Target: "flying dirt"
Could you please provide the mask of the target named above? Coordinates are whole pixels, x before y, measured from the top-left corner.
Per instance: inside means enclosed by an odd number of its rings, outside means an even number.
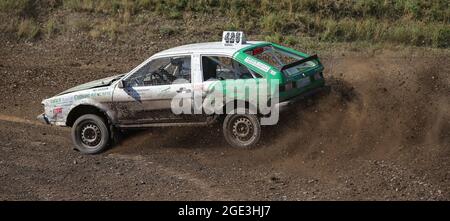
[[[202,200],[450,200],[450,58],[449,53],[420,50],[404,53],[386,50],[373,53],[350,51],[323,55],[324,74],[331,91],[304,100],[285,114],[289,119],[282,117],[276,127],[268,126],[263,130],[262,141],[257,148],[251,150],[231,149],[221,137],[221,126],[153,129],[128,133],[120,143],[102,154],[91,156],[82,155],[73,150],[69,130],[37,124],[33,118],[42,111],[40,103],[42,99],[84,82],[121,73],[140,63],[141,58],[150,52],[131,48],[118,48],[111,50],[99,50],[89,43],[75,43],[69,46],[60,44],[18,44],[2,42],[0,53],[0,100],[0,199],[9,200]]]

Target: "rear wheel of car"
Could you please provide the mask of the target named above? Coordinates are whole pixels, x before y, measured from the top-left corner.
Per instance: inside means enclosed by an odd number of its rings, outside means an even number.
[[[235,147],[244,148],[250,148],[254,147],[259,140],[261,132],[261,128],[259,120],[257,116],[253,114],[230,114],[225,117],[223,124],[223,130],[224,136],[227,142],[231,145]]]
[[[72,138],[74,143],[76,147],[81,153],[86,154],[96,154],[101,152],[105,150],[109,143],[110,138],[110,134],[107,125],[104,120],[100,117],[96,115],[91,114],[87,114],[78,118],[75,122],[72,128]]]

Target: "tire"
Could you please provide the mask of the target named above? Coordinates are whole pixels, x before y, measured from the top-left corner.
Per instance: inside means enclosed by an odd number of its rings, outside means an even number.
[[[107,125],[104,120],[100,117],[96,115],[92,114],[83,115],[76,120],[72,128],[72,139],[74,143],[77,150],[84,154],[95,154],[100,153],[107,149],[110,139],[110,133],[108,129]]]
[[[257,115],[251,114],[228,114],[225,118],[223,124],[223,132],[225,140],[231,145],[235,147],[248,149],[254,147],[260,139],[261,132],[261,128],[259,120]]]

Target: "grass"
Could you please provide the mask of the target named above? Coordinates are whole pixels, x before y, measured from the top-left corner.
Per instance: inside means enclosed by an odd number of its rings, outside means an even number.
[[[21,21],[18,27],[17,34],[19,38],[22,38],[26,40],[31,40],[37,37],[40,33],[40,28],[38,24],[34,21],[30,19],[26,19]]]
[[[92,21],[89,20],[84,18],[81,18],[77,19],[72,19],[68,22],[68,26],[72,27],[72,30],[77,31],[84,32],[88,32],[93,28],[93,24]]]
[[[109,39],[113,40],[117,38],[118,34],[122,32],[121,29],[120,25],[118,22],[114,21],[109,21],[102,25],[100,27],[100,32],[107,36]]]
[[[160,27],[159,31],[160,35],[165,36],[167,37],[172,36],[180,32],[179,31],[177,28],[170,26],[165,25],[165,26]]]
[[[183,16],[181,12],[177,11],[170,11],[168,15],[168,18],[178,20],[176,19],[181,19]]]
[[[443,27],[439,29],[434,33],[433,38],[433,45],[434,47],[443,48],[450,48],[450,30],[447,25],[447,27]]]
[[[17,13],[25,13],[30,10],[31,7],[33,3],[33,1],[29,0],[1,0],[0,3],[0,11],[6,12]]]
[[[155,13],[164,20],[183,21],[182,25],[193,26],[182,29],[192,31],[200,29],[204,32],[216,33],[225,30],[242,30],[251,35],[262,35],[267,40],[290,45],[298,44],[300,39],[306,38],[330,43],[345,42],[356,42],[381,43],[446,48],[450,48],[450,9],[448,0],[421,1],[417,0],[341,0],[337,1],[325,0],[279,0],[275,2],[270,0],[55,0],[49,2],[61,2],[51,6],[56,10],[64,10],[70,13],[87,13],[93,16],[102,16],[104,21],[94,25],[89,21],[78,20],[59,25],[64,26],[59,28],[55,21],[45,21],[43,32],[49,36],[63,32],[58,30],[65,30],[64,25],[68,25],[95,38],[106,36],[113,38],[126,33],[124,27],[137,26],[152,23],[152,19],[145,15]],[[27,12],[34,11],[33,7],[40,5],[44,9],[48,1],[22,0],[1,0],[0,5],[0,11],[19,15],[23,19],[30,19]],[[159,35],[170,36],[180,32],[180,28],[171,27],[166,24],[155,24],[163,26],[159,31]],[[205,26],[202,17],[208,18]],[[183,33],[188,35],[196,33]]]
[[[58,33],[59,29],[59,25],[56,19],[54,18],[52,18],[48,20],[44,27],[45,33],[48,38],[50,38],[56,34]]]
[[[108,20],[110,21],[103,22],[99,22],[95,24],[90,26],[88,33],[91,38],[96,39],[106,38],[110,40],[116,40],[120,35],[120,34],[124,32],[124,28],[122,24],[122,23],[119,22],[114,20]]]
[[[63,7],[69,10],[80,12],[92,12],[106,14],[113,14],[124,13],[126,12],[133,15],[135,11],[139,5],[137,2],[130,0],[63,0]],[[150,3],[147,3],[146,6],[150,5]]]

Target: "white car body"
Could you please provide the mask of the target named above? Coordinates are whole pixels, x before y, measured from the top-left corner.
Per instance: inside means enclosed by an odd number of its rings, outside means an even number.
[[[134,127],[138,125],[145,125],[146,119],[151,116],[145,116],[141,119],[135,118],[126,118],[132,115],[136,116],[137,112],[144,110],[169,109],[170,101],[176,93],[182,90],[187,93],[193,93],[194,90],[204,90],[207,86],[209,82],[204,82],[201,67],[201,55],[208,55],[231,57],[239,50],[250,45],[263,42],[257,41],[249,41],[242,44],[238,44],[230,46],[226,46],[221,42],[215,42],[192,44],[175,47],[155,54],[129,72],[117,79],[113,77],[100,80],[81,85],[63,92],[56,96],[43,100],[44,109],[44,113],[38,116],[38,119],[46,123],[61,126],[72,126],[74,119],[70,119],[70,115],[78,108],[84,108],[90,106],[96,108],[105,114],[112,125],[120,127]],[[191,83],[133,87],[133,95],[125,88],[119,88],[119,82],[128,78],[134,74],[144,66],[155,59],[168,57],[177,57],[180,56],[190,56],[190,73]],[[135,102],[138,96],[142,102]],[[114,79],[112,83],[109,82]]]

